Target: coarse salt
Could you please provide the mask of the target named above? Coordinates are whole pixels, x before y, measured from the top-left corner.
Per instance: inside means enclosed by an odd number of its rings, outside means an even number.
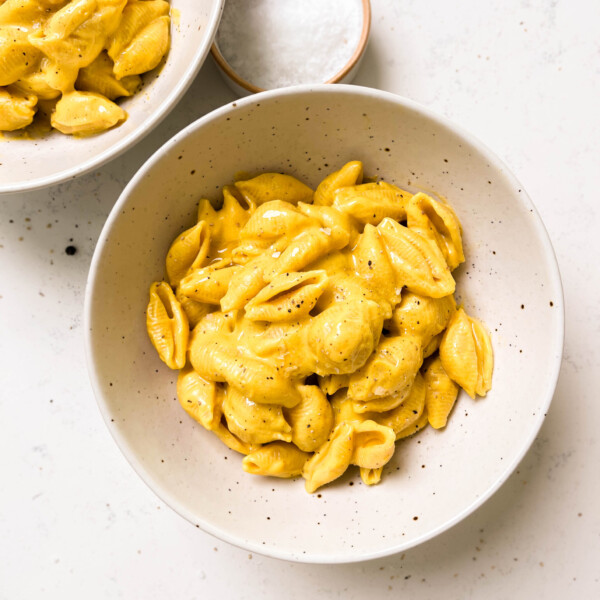
[[[217,44],[226,61],[241,78],[260,88],[269,89],[304,83],[321,83],[331,80],[349,61],[359,45],[363,24],[362,0],[227,0],[217,35]]]

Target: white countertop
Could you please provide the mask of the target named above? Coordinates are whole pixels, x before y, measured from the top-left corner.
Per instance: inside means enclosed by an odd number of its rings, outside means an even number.
[[[86,277],[95,243],[104,221],[123,187],[142,162],[176,131],[207,112],[233,99],[210,58],[182,102],[163,124],[133,150],[98,171],[64,185],[33,193],[0,197],[0,445],[2,484],[0,494],[0,599],[66,598],[253,598],[438,598],[600,598],[600,424],[598,331],[600,283],[595,259],[600,255],[598,207],[600,118],[600,3],[595,0],[508,0],[501,2],[422,0],[374,0],[371,40],[355,83],[392,91],[423,103],[463,125],[508,162],[535,202],[552,239],[562,274],[566,303],[565,354],[556,394],[538,438],[513,476],[482,508],[446,533],[404,554],[356,565],[320,566],[288,563],[249,554],[199,531],[168,508],[145,486],[120,453],[102,421],[87,378],[83,349],[82,310]],[[73,256],[64,252],[71,244],[78,250]]]

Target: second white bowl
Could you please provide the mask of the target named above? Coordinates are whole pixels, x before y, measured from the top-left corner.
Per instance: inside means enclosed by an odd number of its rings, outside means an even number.
[[[171,20],[171,47],[163,66],[143,76],[144,85],[140,92],[122,101],[121,105],[128,113],[128,119],[119,126],[95,136],[84,138],[77,138],[54,131],[36,139],[5,136],[1,140],[0,193],[27,191],[59,183],[83,174],[111,160],[138,142],[154,128],[174,107],[186,91],[202,65],[208,53],[221,16],[224,0],[169,0],[172,7]]]

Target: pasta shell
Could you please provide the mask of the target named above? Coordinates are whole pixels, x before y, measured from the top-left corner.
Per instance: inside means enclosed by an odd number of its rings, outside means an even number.
[[[320,226],[321,230],[331,236],[332,240],[332,245],[337,249],[343,248],[348,244],[353,245],[359,232],[358,228],[349,216],[334,208],[329,206],[319,206],[303,203],[299,203],[298,208],[303,214],[310,218]]]
[[[307,452],[314,452],[326,442],[333,424],[333,413],[331,405],[321,390],[316,386],[305,385],[297,387],[302,399],[296,406],[285,411],[286,417],[291,426],[292,432],[292,442],[301,450]]]
[[[67,65],[76,69],[88,66],[100,53],[107,39],[115,30],[118,26],[126,0],[73,0],[50,17],[42,27],[29,35],[29,42],[55,63]]]
[[[218,427],[212,431],[227,447],[241,454],[248,455],[259,450],[261,445],[255,444],[250,444],[241,440],[227,429],[227,428],[223,423],[219,423]]]
[[[189,345],[196,343],[196,338],[214,333],[225,334],[231,333],[234,330],[236,322],[236,316],[234,312],[230,313],[223,313],[219,311],[210,312],[203,317],[194,328],[191,334]]]
[[[141,87],[142,81],[139,75],[134,75],[117,80],[113,72],[114,63],[105,52],[101,52],[98,56],[90,65],[80,70],[75,84],[78,90],[94,92],[98,93],[112,100],[122,96],[129,97]]]
[[[352,270],[347,273],[339,272],[331,275],[328,289],[318,303],[319,307],[323,310],[333,304],[342,302],[351,303],[362,303],[366,299],[374,299],[372,295],[367,287],[364,286],[362,281],[353,275]],[[374,298],[379,301],[379,296]]]
[[[413,194],[383,181],[373,183],[366,183],[361,185],[342,187],[335,191],[333,205],[334,207],[364,224],[378,225],[386,216],[400,222],[405,220],[407,215],[407,205]]]
[[[25,127],[31,123],[34,117],[37,100],[36,96],[26,96],[16,93],[10,93],[8,90],[0,88],[0,131],[13,131]]]
[[[218,427],[221,419],[222,409],[221,411],[222,394],[220,389],[215,382],[205,380],[196,373],[190,365],[186,365],[179,373],[177,383],[177,393],[179,401],[186,413],[208,430],[212,430]]]
[[[128,47],[137,35],[151,23],[158,18],[169,14],[169,6],[168,2],[161,0],[149,0],[142,2],[129,2],[123,10],[121,19],[118,27],[107,43],[108,54],[114,61]]]
[[[354,430],[354,446],[351,460],[351,464],[357,465],[362,468],[375,469],[383,467],[392,457],[395,449],[395,432],[389,427],[379,424],[372,420],[367,420],[362,422],[353,424]]]
[[[72,34],[94,15],[94,13],[97,8],[97,0],[75,0],[70,2],[54,14],[46,23],[44,28],[47,34],[59,39],[67,38]],[[123,6],[126,2],[122,2]]]
[[[191,299],[208,304],[219,305],[222,299],[228,291],[229,284],[234,276],[242,267],[236,265],[217,268],[210,266],[199,269],[193,271],[188,275],[181,279],[180,284],[181,293]]]
[[[361,468],[360,469],[360,475],[363,482],[367,485],[371,486],[380,483],[383,467],[375,469]]]
[[[432,298],[406,291],[402,296],[401,303],[393,310],[391,329],[394,334],[402,336],[412,335],[419,339],[424,348],[431,342],[433,338],[444,330],[456,310],[456,304],[452,294],[441,298]]]
[[[399,336],[382,340],[376,350],[363,367],[351,376],[348,391],[348,395],[352,400],[366,403],[393,395],[405,396],[408,392],[422,363],[422,354],[421,347],[416,338],[409,336]]]
[[[157,67],[169,48],[170,40],[169,32],[170,18],[166,16],[161,16],[145,27],[133,40],[126,49],[114,58],[114,72],[117,79],[145,73]]]
[[[491,389],[491,382],[493,370],[493,351],[489,334],[482,323],[476,319],[471,318],[471,322],[475,340],[478,362],[478,373],[477,384],[475,390],[476,394],[480,396],[485,396],[487,392]]]
[[[438,247],[413,231],[386,217],[378,226],[381,235],[399,282],[405,285],[409,291],[426,296],[437,298],[452,294],[455,289],[455,282],[443,256]]]
[[[212,259],[230,257],[233,251],[240,243],[240,235],[252,213],[253,207],[249,206],[243,198],[238,198],[239,192],[232,186],[225,186],[223,190],[223,203],[220,209],[216,214],[216,221],[215,226],[211,230],[211,246],[210,255]]]
[[[40,66],[37,70],[22,77],[10,86],[11,89],[25,96],[36,96],[40,100],[52,100],[60,96],[60,91],[50,86]]]
[[[83,136],[96,134],[106,130],[126,119],[126,113],[118,106],[103,96],[90,92],[72,92],[63,95],[56,105],[55,111],[51,117],[51,126],[63,133]]]
[[[257,208],[257,204],[250,198],[245,197],[235,185],[225,185],[223,188],[223,208],[230,202],[238,207],[241,212],[239,216],[245,214],[244,224],[247,221],[248,217],[252,215]]]
[[[37,62],[41,56],[40,52],[28,42],[26,33],[15,27],[4,26],[0,26],[0,86],[6,86],[12,84],[34,69]]]
[[[403,432],[420,419],[425,408],[426,388],[425,380],[421,374],[417,373],[413,384],[408,395],[402,403],[395,409],[381,414],[374,417],[379,423],[388,427],[392,428],[396,435],[396,439],[399,439],[400,432]]]
[[[182,278],[191,270],[200,269],[203,265],[209,250],[210,242],[210,233],[208,224],[204,221],[200,221],[193,227],[185,231],[176,238],[169,249],[166,260],[166,269],[168,278],[170,283],[173,287],[177,286]]]
[[[285,322],[271,323],[264,321],[253,321],[246,319],[244,314],[240,326],[236,332],[238,343],[247,348],[251,348],[254,355],[267,360],[275,362],[282,368],[282,360],[287,352],[287,345],[295,343],[297,333],[300,326],[298,322],[294,323]],[[294,369],[289,369],[284,367],[289,376]],[[298,363],[292,366],[298,368]]]
[[[362,183],[363,175],[363,166],[361,161],[352,161],[347,163],[338,171],[332,173],[323,180],[316,189],[314,196],[314,205],[324,205],[331,206],[334,200],[334,193],[337,189]]]
[[[491,379],[493,367],[493,356],[490,338],[480,322],[468,316],[461,307],[453,316],[443,337],[440,346],[440,357],[443,367],[450,378],[457,383],[474,399],[476,394],[484,396],[491,387]]]
[[[275,259],[267,253],[265,253],[252,260],[235,272],[229,283],[227,293],[221,298],[221,309],[225,311],[241,309],[262,289],[267,283],[265,276],[265,271],[273,266]]]
[[[192,329],[209,313],[214,309],[214,307],[205,303],[198,302],[187,297],[181,293],[181,289],[178,287],[176,291],[176,297],[187,317],[189,325]]]
[[[309,271],[297,273],[284,273],[277,276],[252,299],[246,305],[245,309],[247,318],[253,320],[262,320],[274,322],[296,320],[305,316],[312,310],[327,284],[328,277],[324,271]]]
[[[271,241],[285,235],[292,237],[307,227],[313,226],[318,223],[299,212],[294,206],[280,200],[272,200],[259,206],[249,219],[240,233],[241,240],[255,239]]]
[[[276,361],[278,361],[281,370],[286,373],[289,378],[297,381],[301,381],[314,374],[315,370],[315,359],[310,349],[307,344],[306,335],[306,325],[309,319],[294,323],[289,323],[291,329],[283,335],[287,336],[281,340],[281,344],[273,355]]]
[[[269,281],[276,276],[282,273],[295,271],[299,271],[309,265],[318,258],[322,257],[332,251],[340,249],[347,245],[349,238],[346,236],[341,238],[332,236],[331,231],[323,228],[319,229],[314,228],[305,231],[294,238],[276,260],[274,260],[271,268],[265,271],[265,277]]]
[[[303,468],[309,456],[307,453],[301,451],[292,444],[281,442],[274,442],[263,447],[245,457],[242,462],[242,466],[245,471],[251,474],[288,478],[297,476],[302,474]]]
[[[218,381],[225,381],[256,403],[277,404],[290,408],[294,406],[301,401],[301,396],[293,383],[274,365],[257,358],[242,356],[238,353],[234,343],[219,333],[196,334],[201,322],[194,332],[189,348],[190,360],[195,370],[203,377]]]
[[[340,423],[333,430],[328,441],[305,463],[302,474],[305,479],[305,488],[308,493],[314,493],[317,489],[341,476],[349,466],[352,457],[354,446],[354,429],[352,425],[347,423]]]
[[[169,285],[165,282],[154,282],[150,288],[150,298],[146,313],[147,330],[151,341],[158,353],[160,358],[172,369],[180,369],[185,366],[187,346],[189,335],[189,326],[187,318]]]
[[[307,343],[315,358],[315,365],[314,370],[318,375],[341,374],[353,373],[364,365],[376,346],[380,336],[383,319],[378,305],[370,300],[362,299],[356,302],[336,303],[312,319],[307,331]]]
[[[411,436],[425,428],[428,424],[428,418],[427,411],[428,410],[424,409],[420,417],[413,423],[397,434],[396,438],[397,440],[405,438]]]
[[[407,226],[414,231],[433,242],[439,247],[443,254],[450,270],[454,270],[457,266],[465,260],[462,243],[461,225],[453,209],[448,205],[437,201],[425,194],[419,193],[412,197],[407,209]]]
[[[464,389],[474,399],[478,378],[478,361],[476,344],[473,335],[473,331],[469,318],[463,310],[459,309],[449,326],[440,345],[440,357],[448,375]]]
[[[274,200],[278,200],[292,204],[296,204],[299,202],[311,203],[313,199],[313,190],[292,176],[278,173],[264,173],[248,180],[235,182],[235,186],[249,203],[259,206],[264,203]]]
[[[448,417],[453,407],[457,397],[459,389],[458,385],[452,381],[445,371],[440,358],[438,357],[431,361],[424,373],[424,378],[426,386],[426,394],[425,403],[427,411],[429,424],[435,429],[439,429],[446,426]]]
[[[223,186],[223,201],[218,211],[207,198],[200,200],[198,210],[198,221],[205,221],[209,226],[211,238],[211,246],[209,257],[214,260],[230,257],[240,242],[240,235],[255,207],[246,202],[234,186]]]
[[[213,229],[215,229],[217,224],[219,220],[218,212],[215,208],[210,200],[204,198],[199,201],[198,208],[198,213],[197,222],[204,221],[209,225],[211,232],[211,238],[214,234]]]
[[[284,418],[281,406],[273,404],[258,404],[242,394],[235,388],[229,386],[223,401],[223,413],[227,422],[228,429],[242,441],[253,444],[263,444],[277,440],[288,442],[292,441],[292,429]]]
[[[78,74],[78,67],[68,64],[60,64],[54,61],[44,58],[40,64],[39,71],[35,75],[37,85],[43,86],[46,91],[48,98],[56,97],[49,90],[53,90],[66,94],[74,91],[74,87]],[[30,75],[33,79],[34,74]]]
[[[400,301],[401,287],[396,285],[395,273],[390,263],[387,253],[376,228],[371,225],[366,225],[364,231],[358,239],[357,245],[352,249],[351,258],[355,273],[359,276],[373,294],[379,297],[381,301],[387,303],[385,319],[391,316],[392,307]]]

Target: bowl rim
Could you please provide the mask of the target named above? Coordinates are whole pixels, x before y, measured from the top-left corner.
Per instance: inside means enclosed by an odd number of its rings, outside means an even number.
[[[362,25],[361,34],[357,45],[353,53],[350,58],[340,70],[333,77],[322,83],[338,83],[351,71],[361,58],[366,48],[370,33],[371,19],[371,11],[370,0],[361,0],[362,6]],[[223,55],[218,45],[217,39],[217,35],[215,35],[210,51],[214,59],[225,74],[230,79],[237,85],[252,94],[267,91],[265,88],[258,87],[237,73]]]
[[[414,101],[386,91],[353,85],[299,85],[263,92],[258,96],[249,96],[229,103],[212,111],[189,125],[175,135],[153,154],[139,169],[124,189],[111,211],[98,239],[87,278],[84,306],[84,319],[85,351],[88,373],[98,407],[107,427],[124,456],[148,487],[166,504],[191,523],[217,538],[248,551],[283,560],[314,564],[345,564],[381,558],[407,550],[429,540],[446,531],[470,515],[494,494],[515,470],[531,446],[543,423],[554,395],[562,360],[564,340],[564,298],[558,263],[547,231],[536,208],[523,187],[510,170],[505,162],[474,136],[442,115]],[[412,540],[393,543],[379,550],[353,554],[298,554],[238,538],[193,515],[167,489],[163,489],[146,471],[116,423],[112,423],[108,405],[103,396],[99,373],[95,369],[95,352],[92,337],[92,301],[96,288],[96,276],[106,250],[106,243],[133,191],[159,161],[175,147],[182,139],[191,135],[206,124],[219,119],[233,110],[241,109],[261,99],[280,98],[300,93],[356,95],[395,103],[424,117],[462,137],[506,176],[515,189],[522,190],[519,197],[535,217],[534,226],[543,249],[549,276],[549,287],[552,292],[556,322],[553,344],[549,349],[549,361],[553,363],[540,406],[527,437],[521,441],[521,446],[511,461],[507,461],[504,470],[487,490],[453,517],[435,528]]]
[[[146,137],[171,111],[181,99],[194,80],[204,62],[216,33],[226,0],[216,0],[208,19],[207,36],[203,43],[199,45],[193,59],[189,64],[183,76],[176,81],[170,92],[144,123],[101,153],[83,163],[44,177],[35,178],[25,181],[5,184],[0,181],[0,194],[16,193],[33,191],[74,179],[116,158]]]

